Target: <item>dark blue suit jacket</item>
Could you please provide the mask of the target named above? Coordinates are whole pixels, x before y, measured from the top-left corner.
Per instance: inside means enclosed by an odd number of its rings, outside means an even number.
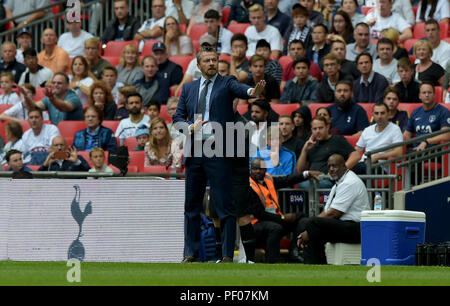
[[[239,83],[235,76],[229,76],[223,77],[218,74],[212,88],[210,99],[209,122],[217,122],[222,126],[224,133],[224,147],[225,149],[226,130],[225,130],[227,122],[235,123],[235,117],[233,109],[233,101],[236,97],[245,99],[249,97],[246,91],[251,87],[247,85]],[[199,95],[200,79],[183,85],[176,112],[173,116],[173,123],[184,122],[189,125],[194,123],[197,110]]]

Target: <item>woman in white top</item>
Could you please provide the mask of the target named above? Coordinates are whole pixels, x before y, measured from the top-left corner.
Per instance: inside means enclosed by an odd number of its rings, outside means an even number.
[[[180,29],[178,21],[174,17],[168,16],[165,20],[163,31],[163,37],[164,43],[167,49],[169,56],[182,55],[187,55],[189,56],[194,55],[194,50],[192,40],[189,36],[183,34]]]
[[[364,22],[364,20],[365,16],[362,14],[357,12],[358,7],[358,3],[357,0],[342,0],[342,5],[340,9],[341,10],[347,13],[351,19],[351,21],[354,28],[358,23]]]
[[[445,23],[449,22],[450,13],[449,0],[422,0],[418,7],[416,18],[416,22],[424,22],[430,19],[434,19],[439,22]]]
[[[70,81],[69,88],[75,91],[83,105],[88,104],[88,97],[90,93],[89,87],[94,83],[95,78],[90,71],[88,61],[82,56],[76,56],[73,60],[71,69],[72,73],[69,77]]]
[[[120,82],[126,85],[133,85],[135,81],[143,78],[144,76],[140,64],[139,53],[138,48],[134,45],[127,45],[123,50],[120,58],[119,65],[115,68],[117,68],[118,75],[117,82]]]

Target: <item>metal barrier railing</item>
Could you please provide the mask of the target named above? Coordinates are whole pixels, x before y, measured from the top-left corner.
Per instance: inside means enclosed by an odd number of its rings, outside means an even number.
[[[43,7],[42,10],[51,11],[45,15],[47,16],[29,23],[26,27],[32,34],[32,47],[36,49],[39,53],[43,48],[43,45],[40,40],[43,32],[46,28],[50,28],[54,29],[58,36],[58,37],[66,31],[65,22],[65,17],[66,11],[61,9],[60,9],[58,13],[53,13],[52,9],[66,4],[66,0],[62,0]],[[89,28],[89,22],[91,13],[91,9],[102,2],[102,0],[95,0],[84,5],[81,9],[81,16],[90,16],[82,19],[83,25],[83,29],[87,31]],[[14,28],[1,33],[0,34],[0,42],[9,41],[17,42],[15,41],[16,35],[22,28]],[[32,11],[0,21],[0,25],[7,24],[14,21],[14,20],[31,14],[35,11]],[[102,33],[104,21],[104,14],[100,14],[99,19],[100,17],[99,33]]]

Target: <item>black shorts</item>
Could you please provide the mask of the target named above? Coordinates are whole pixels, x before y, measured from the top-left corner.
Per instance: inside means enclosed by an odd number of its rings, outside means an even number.
[[[250,214],[250,204],[248,199],[248,195],[250,190],[249,179],[250,175],[249,170],[249,159],[243,158],[237,158],[232,160],[232,196],[233,202],[236,207],[237,216],[240,217]],[[212,198],[210,198],[210,204],[209,208],[211,218],[217,218],[218,216],[214,207],[214,203]]]

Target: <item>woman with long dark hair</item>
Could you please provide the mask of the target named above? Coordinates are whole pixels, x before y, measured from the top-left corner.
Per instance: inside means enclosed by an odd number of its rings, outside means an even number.
[[[311,122],[312,118],[310,109],[305,105],[303,105],[293,112],[291,116],[292,116],[295,127],[293,134],[295,138],[296,137],[306,142],[309,138],[311,134]]]
[[[344,11],[340,11],[336,12],[332,20],[331,30],[330,31],[330,35],[338,35],[342,37],[348,45],[349,44],[355,42],[355,40],[353,37],[353,33],[354,29],[350,18],[348,14]]]
[[[416,18],[416,22],[424,22],[430,20],[428,19],[433,19],[439,22],[445,23],[449,22],[450,14],[450,8],[448,0],[422,0],[418,7]]]

